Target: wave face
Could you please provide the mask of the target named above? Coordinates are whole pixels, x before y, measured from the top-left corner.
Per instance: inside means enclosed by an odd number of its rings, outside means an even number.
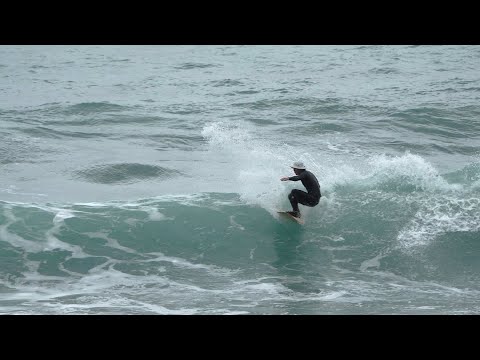
[[[5,46],[0,49],[0,251],[0,314],[478,314],[480,289],[480,155],[478,46],[87,46]],[[291,208],[286,195],[294,188],[304,189],[300,182],[280,182],[280,177],[293,174],[289,165],[299,159],[319,178],[322,196],[318,207],[301,207],[305,226],[278,217],[277,211]]]
[[[259,206],[246,205],[237,194],[210,193],[191,196],[170,196],[133,202],[91,203],[66,206],[1,203],[0,254],[2,261],[2,313],[86,313],[230,314],[401,313],[419,312],[434,313],[478,312],[478,296],[479,264],[476,258],[478,251],[478,200],[458,201],[451,197],[441,201],[418,195],[426,202],[419,206],[411,196],[402,200],[373,190],[356,192],[340,191],[320,207],[311,210],[306,216],[306,225],[302,227]],[[415,305],[406,306],[414,298]]]

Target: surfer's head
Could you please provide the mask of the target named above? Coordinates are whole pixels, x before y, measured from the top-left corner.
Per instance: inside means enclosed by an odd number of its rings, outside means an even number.
[[[304,163],[300,161],[297,161],[292,164],[291,167],[294,171],[296,175],[300,174],[302,172],[306,169]]]

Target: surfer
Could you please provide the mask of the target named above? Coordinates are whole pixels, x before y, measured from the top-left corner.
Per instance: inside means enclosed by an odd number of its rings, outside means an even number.
[[[295,217],[300,218],[301,216],[298,205],[299,203],[310,207],[316,206],[319,202],[321,195],[320,190],[320,186],[317,179],[314,174],[307,170],[303,163],[304,162],[296,161],[291,167],[296,175],[296,176],[289,177],[285,176],[281,178],[281,181],[302,181],[302,183],[307,190],[307,192],[297,189],[293,189],[288,196],[288,198],[291,204],[293,211],[288,211],[288,213]]]

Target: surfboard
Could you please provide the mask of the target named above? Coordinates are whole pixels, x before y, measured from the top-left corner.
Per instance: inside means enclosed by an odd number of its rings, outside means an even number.
[[[296,222],[302,225],[306,224],[305,223],[303,219],[295,217],[287,212],[285,211],[277,211],[277,213],[290,219],[291,219]]]

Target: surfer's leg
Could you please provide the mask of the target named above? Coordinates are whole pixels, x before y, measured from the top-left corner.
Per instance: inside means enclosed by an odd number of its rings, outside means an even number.
[[[302,191],[303,190],[293,189],[289,195],[289,199],[292,205],[293,211],[292,215],[297,216],[295,217],[300,217],[300,213],[299,209],[298,204],[300,204],[311,207],[317,206],[319,202],[320,201],[310,195],[306,192]]]
[[[298,205],[298,203],[304,203],[306,198],[308,198],[308,193],[305,192],[297,189],[293,189],[289,195],[288,197],[292,206],[292,207],[294,214],[291,214],[297,217],[300,217],[300,213]]]
[[[316,207],[314,206],[318,205],[320,199],[317,200],[317,199],[309,195],[305,203],[299,202],[302,204],[311,207]]]
[[[295,190],[292,190],[290,194],[289,193],[288,198],[291,204],[292,208],[294,212],[299,212],[298,204],[298,200],[296,199],[295,194],[294,195]]]
[[[299,192],[295,193],[296,200],[297,198],[298,203],[307,206],[312,207],[316,206],[319,202],[316,198],[305,192],[300,190],[296,190]]]

